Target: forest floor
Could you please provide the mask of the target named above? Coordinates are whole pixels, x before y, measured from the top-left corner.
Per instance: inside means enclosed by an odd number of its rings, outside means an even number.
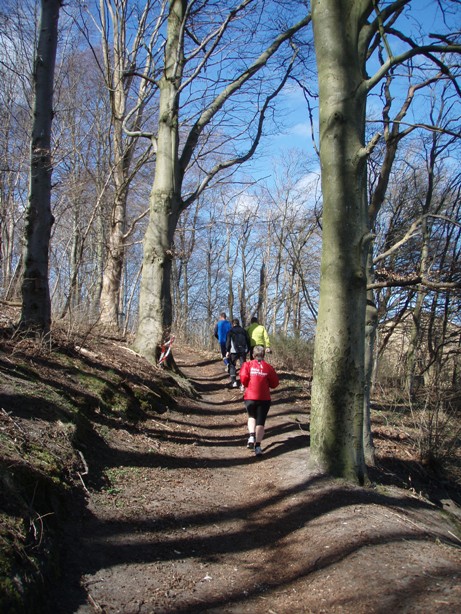
[[[440,501],[434,503],[411,487],[397,487],[406,479],[402,460],[399,477],[390,469],[401,442],[376,427],[379,467],[370,475],[376,483],[365,489],[315,474],[308,470],[309,438],[308,392],[303,375],[281,372],[281,385],[273,395],[261,460],[246,448],[246,420],[241,391],[228,388],[228,379],[217,354],[201,354],[189,348],[174,347],[177,364],[201,394],[197,400],[182,399],[178,406],[134,428],[111,429],[99,460],[111,478],[111,488],[88,490],[87,512],[68,527],[63,579],[48,596],[49,612],[64,613],[236,613],[314,613],[461,612],[461,535],[450,516],[442,513]]]
[[[18,573],[26,580],[37,574],[36,553],[42,552],[59,572],[60,580],[51,584],[44,579],[46,605],[17,609],[6,607],[5,612],[161,614],[212,613],[228,614],[365,613],[461,612],[461,490],[459,477],[444,481],[419,464],[410,434],[393,426],[389,416],[375,407],[373,429],[378,465],[369,472],[370,484],[363,488],[314,473],[309,468],[309,374],[278,369],[282,383],[274,393],[261,459],[246,448],[246,420],[241,391],[228,388],[228,377],[217,352],[204,353],[177,343],[174,348],[176,363],[198,394],[192,393],[184,379],[178,382],[131,351],[124,341],[93,336],[71,343],[55,338],[56,350],[39,346],[9,333],[16,314],[4,311],[0,318],[4,331],[0,339],[0,535],[2,546],[0,581],[9,591],[21,586]],[[29,538],[19,538],[19,529],[30,516]],[[60,536],[59,560],[49,536]],[[267,357],[276,364],[276,354]]]

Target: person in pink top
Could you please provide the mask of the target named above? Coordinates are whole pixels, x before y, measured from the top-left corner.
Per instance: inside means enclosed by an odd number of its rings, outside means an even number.
[[[265,352],[264,347],[258,345],[253,348],[253,360],[243,363],[240,372],[240,382],[245,387],[244,400],[248,416],[248,426],[249,436],[247,447],[254,450],[256,456],[262,455],[262,451],[261,444],[264,436],[266,419],[271,405],[271,395],[270,390],[276,388],[279,384],[279,378],[274,368],[264,360]]]

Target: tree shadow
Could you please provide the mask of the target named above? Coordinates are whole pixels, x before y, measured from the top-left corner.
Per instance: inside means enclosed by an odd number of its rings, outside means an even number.
[[[170,611],[180,614],[216,611],[224,607],[243,605],[252,597],[291,586],[298,580],[308,580],[320,571],[326,571],[365,548],[395,543],[423,542],[433,538],[424,530],[402,525],[383,534],[371,531],[351,536],[347,542],[331,542],[329,547],[291,565],[281,566],[277,552],[290,536],[309,524],[342,508],[352,509],[356,506],[383,506],[417,510],[429,507],[425,502],[412,499],[388,496],[373,491],[336,486],[332,488],[322,476],[314,476],[292,486],[237,506],[209,508],[206,502],[197,505],[197,511],[191,513],[179,508],[177,513],[124,521],[98,520],[89,513],[81,534],[68,536],[67,551],[71,553],[78,549],[80,557],[62,561],[64,591],[59,587],[50,590],[49,612],[57,607],[61,614],[70,614],[87,602],[87,594],[80,582],[81,578],[107,568],[137,564],[176,564],[182,561],[214,562],[233,557],[244,557],[259,547],[273,553],[272,559],[254,568],[251,583],[245,580],[221,593],[206,590],[202,595],[185,596],[171,604]],[[459,575],[460,569],[453,563],[453,568],[431,572],[408,583],[405,595],[406,602],[420,590],[423,581],[426,591],[430,582],[435,586],[444,574]],[[386,595],[397,606],[403,593],[397,589],[394,595]],[[337,604],[341,602],[341,594],[332,597]],[[363,572],[365,583],[367,570]]]
[[[56,611],[67,614],[78,611],[88,598],[81,579],[100,570],[135,564],[170,566],[184,560],[193,564],[197,561],[207,562],[251,555],[256,548],[264,548],[273,558],[254,569],[254,581],[240,583],[222,593],[203,590],[199,595],[177,598],[166,611],[180,614],[219,611],[226,607],[242,608],[249,598],[260,596],[270,590],[283,590],[299,580],[309,581],[320,571],[334,569],[335,565],[367,548],[393,543],[422,542],[432,539],[422,530],[403,528],[383,535],[359,534],[345,544],[333,543],[329,547],[296,562],[296,569],[281,564],[277,554],[284,542],[302,528],[342,508],[379,505],[417,510],[432,509],[426,501],[380,494],[370,490],[331,486],[323,476],[310,476],[293,486],[277,486],[240,505],[225,507],[212,499],[199,502],[191,513],[183,504],[178,491],[175,513],[152,514],[145,518],[129,518],[125,520],[97,519],[80,499],[72,510],[77,529],[64,535],[61,564],[63,575],[58,585],[49,587],[48,602],[42,612]],[[245,457],[212,454],[212,448],[228,449],[246,445],[245,422],[226,426],[227,435],[222,435],[222,424],[209,424],[199,433],[168,429],[168,425],[192,427],[191,417],[217,417],[221,406],[226,406],[225,417],[232,418],[245,412],[241,395],[233,397],[230,390],[229,398],[218,402],[207,399],[200,406],[188,405],[171,415],[156,416],[160,428],[155,428],[151,422],[143,425],[143,433],[160,446],[149,453],[115,449],[101,437],[89,419],[78,420],[75,442],[91,469],[86,484],[95,490],[111,486],[106,477],[108,469],[156,468],[192,472],[196,469],[216,470],[241,466],[250,469],[257,460],[253,455]],[[305,449],[307,460],[309,440],[307,413],[305,424],[289,417],[300,412],[287,406],[296,396],[287,397],[285,389],[275,393],[267,427],[267,442],[261,462]],[[435,586],[444,573],[459,574],[459,568],[436,572],[411,581],[404,596],[398,589],[388,598],[397,610],[401,599],[408,603],[429,583]],[[83,395],[81,403],[89,403],[85,411],[95,424],[137,433],[137,425],[118,420],[115,413],[100,413],[91,395]],[[161,450],[163,441],[183,447],[182,454],[169,455]],[[208,395],[222,389],[214,381],[203,385],[198,379],[203,392]],[[203,447],[207,454],[193,455],[188,446]],[[45,405],[39,409],[44,414],[58,409]],[[340,593],[331,603],[343,607]],[[70,385],[65,391],[71,401],[74,390]],[[33,398],[22,394],[22,402],[33,402]],[[390,467],[381,466],[375,471],[390,472]],[[198,419],[195,426],[204,427]],[[412,468],[407,464],[402,472]],[[154,499],[157,493],[147,493]],[[200,364],[212,364],[215,360]]]

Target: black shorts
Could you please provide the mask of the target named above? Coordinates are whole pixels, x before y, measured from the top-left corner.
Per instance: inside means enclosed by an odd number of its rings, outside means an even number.
[[[246,400],[244,401],[249,418],[256,418],[256,426],[264,426],[271,404],[270,400]]]

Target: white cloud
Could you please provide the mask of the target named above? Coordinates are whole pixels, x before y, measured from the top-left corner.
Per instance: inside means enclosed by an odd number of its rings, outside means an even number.
[[[306,122],[302,123],[298,123],[291,127],[290,131],[289,129],[289,134],[293,134],[297,136],[301,136],[303,137],[310,138],[311,134],[311,130],[309,124]]]

